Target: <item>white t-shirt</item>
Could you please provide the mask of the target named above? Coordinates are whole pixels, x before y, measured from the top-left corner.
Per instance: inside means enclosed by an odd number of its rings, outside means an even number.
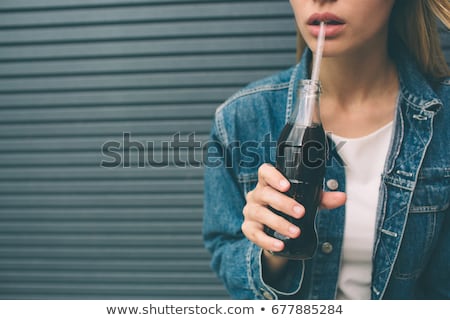
[[[338,145],[344,143],[337,152],[345,163],[347,201],[345,206],[345,224],[340,273],[338,283],[337,299],[370,299],[371,287],[372,260],[376,222],[376,214],[381,177],[390,143],[392,131],[393,122],[390,123],[366,136],[357,138],[345,138],[331,134],[332,140]]]

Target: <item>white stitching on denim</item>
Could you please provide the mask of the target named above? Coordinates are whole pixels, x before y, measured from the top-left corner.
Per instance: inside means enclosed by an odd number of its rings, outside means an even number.
[[[373,287],[372,288],[373,292],[377,295],[380,295],[380,292],[377,288]]]
[[[450,205],[448,203],[443,206],[438,205],[430,206],[415,206],[411,205],[409,212],[412,213],[419,214],[424,213],[424,214],[441,212],[446,210],[448,209]]]
[[[396,237],[398,237],[398,234],[395,232],[390,231],[385,229],[381,229],[381,232],[389,236]]]
[[[420,121],[426,120],[429,118],[421,114],[415,114],[414,113],[413,118]]]
[[[256,290],[251,274],[251,256],[252,244],[250,243],[249,247],[246,253],[245,260],[246,258],[247,272],[247,277],[249,284],[249,285],[252,290],[256,295],[261,297],[260,293]]]
[[[409,177],[413,177],[415,175],[412,173],[401,170],[397,170],[396,172],[397,174]]]

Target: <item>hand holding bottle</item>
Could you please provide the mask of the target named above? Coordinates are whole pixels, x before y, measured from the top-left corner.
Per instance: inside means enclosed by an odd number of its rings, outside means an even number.
[[[284,249],[284,244],[281,240],[271,237],[264,232],[264,226],[268,227],[280,234],[290,238],[294,238],[301,237],[301,230],[294,224],[273,212],[269,207],[273,208],[286,214],[296,219],[301,219],[305,212],[304,207],[293,199],[284,193],[288,191],[290,187],[289,181],[274,167],[268,164],[263,164],[258,171],[258,183],[254,190],[250,191],[246,197],[247,202],[243,210],[244,217],[244,221],[242,225],[242,230],[245,236],[251,241],[263,249],[269,252],[278,252]],[[331,209],[344,205],[346,198],[344,192],[322,192],[320,206]],[[275,267],[286,259],[270,255],[266,255],[269,260]]]

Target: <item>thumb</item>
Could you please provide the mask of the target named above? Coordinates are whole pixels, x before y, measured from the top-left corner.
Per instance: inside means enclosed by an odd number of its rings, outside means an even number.
[[[326,191],[322,192],[321,201],[321,207],[328,209],[333,209],[342,206],[346,201],[346,194],[343,192],[336,191],[330,192],[324,192]]]

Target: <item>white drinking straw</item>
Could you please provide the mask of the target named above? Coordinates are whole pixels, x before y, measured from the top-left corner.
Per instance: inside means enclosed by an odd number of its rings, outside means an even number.
[[[320,70],[320,65],[322,57],[323,50],[325,38],[325,23],[323,20],[320,24],[320,28],[319,32],[317,45],[315,58],[314,60],[312,74],[311,79],[314,84],[318,79]]]

